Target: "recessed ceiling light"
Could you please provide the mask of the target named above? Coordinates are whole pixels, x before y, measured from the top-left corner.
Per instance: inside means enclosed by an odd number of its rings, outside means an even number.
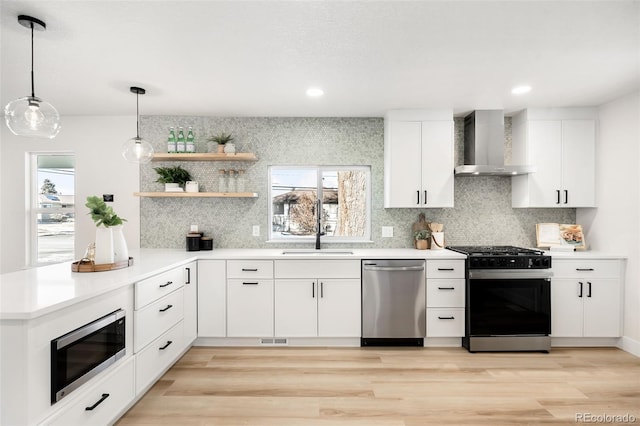
[[[306,92],[307,96],[312,97],[319,97],[323,95],[324,95],[324,91],[322,89],[315,87],[311,87],[306,90]]]
[[[531,86],[525,85],[521,85],[523,86],[518,86],[514,87],[511,91],[512,94],[516,95],[525,94],[531,91]]]

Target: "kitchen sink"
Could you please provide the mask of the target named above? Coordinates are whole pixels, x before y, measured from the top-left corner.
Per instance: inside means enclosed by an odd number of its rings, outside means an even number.
[[[313,255],[324,256],[322,255],[333,256],[350,256],[354,254],[352,251],[346,250],[341,250],[323,249],[319,250],[311,249],[293,249],[291,250],[286,250],[282,251],[282,255],[290,255],[294,256],[297,255],[305,255],[303,256]]]

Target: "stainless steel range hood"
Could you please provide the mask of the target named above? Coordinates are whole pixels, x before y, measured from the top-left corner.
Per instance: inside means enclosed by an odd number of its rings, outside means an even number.
[[[455,176],[512,176],[532,173],[536,171],[534,166],[518,165],[504,165],[504,146],[505,142],[504,127],[504,114],[502,110],[477,110],[465,117],[464,130],[464,165],[455,168]]]

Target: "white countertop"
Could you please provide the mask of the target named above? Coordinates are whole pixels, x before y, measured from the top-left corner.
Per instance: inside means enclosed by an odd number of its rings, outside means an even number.
[[[83,301],[118,289],[154,275],[198,259],[334,259],[378,259],[397,258],[454,259],[465,259],[464,255],[447,250],[381,249],[337,249],[333,251],[351,251],[354,255],[326,254],[318,254],[313,251],[307,254],[282,255],[283,251],[296,251],[296,249],[220,249],[209,251],[186,252],[182,249],[142,249],[130,251],[130,256],[134,257],[134,264],[130,267],[112,271],[89,273],[75,273],[71,271],[71,262],[29,269],[0,275],[0,320],[22,320],[36,318]]]

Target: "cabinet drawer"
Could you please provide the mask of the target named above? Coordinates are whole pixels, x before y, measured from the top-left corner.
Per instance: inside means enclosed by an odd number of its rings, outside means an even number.
[[[114,371],[95,385],[85,391],[81,391],[83,395],[75,402],[63,409],[51,418],[41,424],[46,425],[58,425],[62,426],[75,425],[102,425],[111,424],[120,413],[134,399],[134,358],[130,357],[120,365],[113,367]],[[94,407],[91,411],[86,408]]]
[[[427,328],[426,337],[462,337],[465,333],[465,312],[464,308],[445,309],[439,308],[429,308],[426,310],[427,314]]]
[[[150,303],[179,288],[185,284],[185,272],[184,268],[180,267],[141,281],[135,284],[135,310],[140,309]]]
[[[134,351],[137,353],[148,344],[170,328],[172,326],[183,319],[184,299],[184,290],[181,288],[138,311],[134,312]]]
[[[251,260],[229,260],[227,263],[227,278],[238,278],[242,279],[247,278],[258,278],[273,279],[273,261]]]
[[[427,307],[465,307],[465,279],[427,279]]]
[[[360,272],[361,266],[359,260],[277,260],[275,263],[275,278],[309,278],[313,279],[320,278],[360,278]]]
[[[620,275],[620,264],[618,260],[559,260],[552,258],[552,270],[555,278],[618,278]]]
[[[426,275],[428,279],[433,278],[465,278],[465,260],[426,260],[427,268]]]
[[[163,373],[165,369],[173,363],[184,348],[184,335],[183,322],[181,321],[155,340],[136,356],[136,395],[145,390],[148,386],[151,383]]]

